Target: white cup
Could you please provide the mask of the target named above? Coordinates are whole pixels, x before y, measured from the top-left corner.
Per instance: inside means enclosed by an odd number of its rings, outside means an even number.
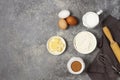
[[[67,66],[67,68],[70,73],[75,74],[80,74],[84,71],[85,67],[85,64],[82,58],[78,57],[73,57],[68,61]],[[71,66],[74,61],[77,61],[81,63],[81,67],[80,71],[76,72],[73,71],[71,67]]]
[[[88,12],[83,15],[82,20],[84,26],[88,28],[92,28],[96,27],[99,23],[99,16],[102,12],[103,14],[103,10],[99,10],[97,13],[93,12]]]

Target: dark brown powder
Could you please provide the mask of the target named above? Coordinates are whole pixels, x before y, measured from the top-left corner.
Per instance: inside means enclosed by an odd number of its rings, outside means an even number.
[[[74,61],[71,65],[72,70],[75,72],[77,72],[81,70],[82,66],[80,62],[76,61]]]

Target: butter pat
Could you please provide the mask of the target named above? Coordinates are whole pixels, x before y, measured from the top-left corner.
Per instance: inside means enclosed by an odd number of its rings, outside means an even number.
[[[56,51],[57,52],[61,52],[63,50],[64,46],[64,45],[61,39],[57,37],[56,37],[52,39],[51,39],[49,43],[49,49],[54,52]]]
[[[48,40],[47,45],[48,51],[54,55],[58,55],[64,52],[66,45],[66,44],[63,38],[62,38],[58,36],[54,36],[52,37]]]

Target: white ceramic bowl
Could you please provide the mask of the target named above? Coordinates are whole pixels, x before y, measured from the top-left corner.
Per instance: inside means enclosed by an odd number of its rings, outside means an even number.
[[[80,53],[84,54],[88,54],[95,50],[97,43],[96,37],[90,32],[88,31],[81,31],[83,32],[79,32],[75,37],[73,41],[74,46],[76,50]]]
[[[82,58],[78,57],[73,57],[68,61],[67,66],[67,68],[70,73],[75,74],[80,74],[84,71],[85,67],[85,64]],[[74,61],[76,61],[80,62],[82,66],[80,71],[76,72],[73,71],[71,67],[71,66]]]
[[[66,43],[64,39],[62,37],[58,36],[53,36],[49,38],[47,42],[47,48],[50,54],[51,53],[53,55],[59,55],[61,54],[65,51],[66,47]],[[64,46],[63,50],[60,52],[53,52],[49,49],[49,45],[48,44],[51,39],[56,38],[56,37],[61,39],[62,43],[63,41]]]

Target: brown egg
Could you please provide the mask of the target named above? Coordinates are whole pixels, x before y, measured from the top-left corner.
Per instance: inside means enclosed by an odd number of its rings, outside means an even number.
[[[70,16],[66,18],[67,23],[72,26],[74,26],[78,24],[78,22],[77,18],[73,16]]]
[[[60,19],[58,23],[59,28],[63,30],[67,29],[68,26],[66,20],[62,19]]]

